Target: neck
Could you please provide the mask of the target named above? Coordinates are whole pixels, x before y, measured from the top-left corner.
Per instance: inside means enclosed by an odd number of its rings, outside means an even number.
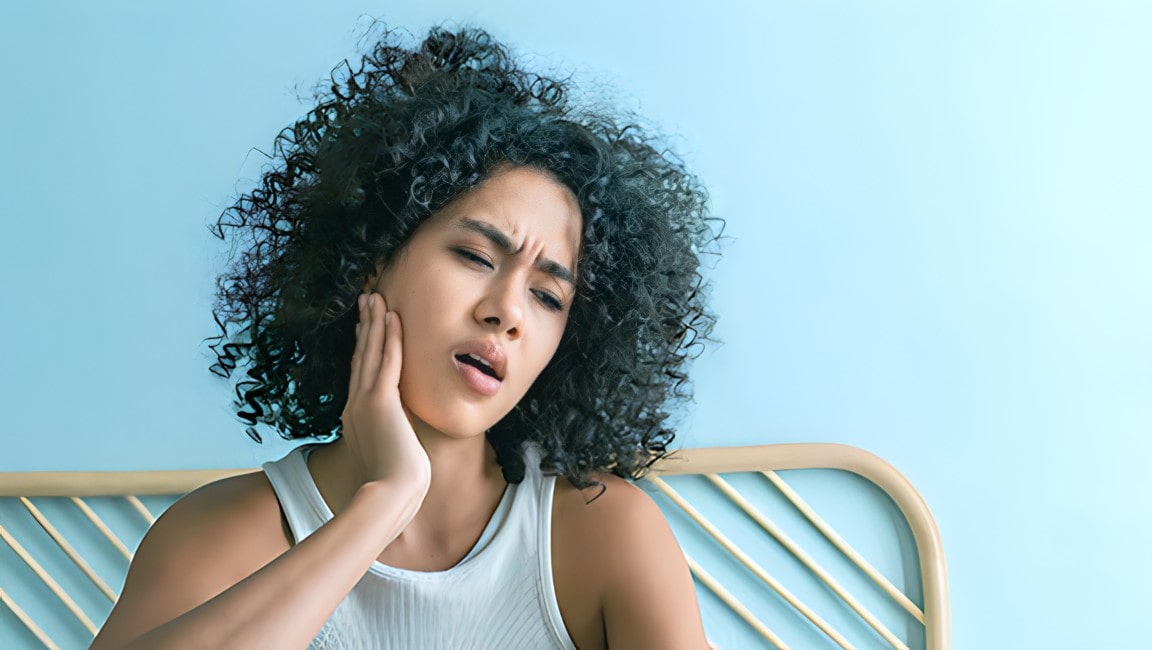
[[[487,520],[503,492],[506,484],[492,448],[483,434],[462,438],[448,436],[413,418],[413,427],[429,458],[432,470],[432,480],[422,505],[409,527],[440,529],[452,528],[477,516]],[[345,441],[341,438],[314,451],[309,460],[309,468],[322,495],[334,513],[339,515],[366,478],[358,474],[357,466]]]

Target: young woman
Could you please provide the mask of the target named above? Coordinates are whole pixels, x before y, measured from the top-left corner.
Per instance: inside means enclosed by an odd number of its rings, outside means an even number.
[[[249,423],[273,425],[285,438],[311,441],[258,472],[213,483],[176,502],[152,527],[134,559],[121,597],[92,648],[704,648],[705,642],[691,577],[676,541],[656,505],[630,482],[665,454],[673,433],[664,426],[670,401],[688,397],[684,364],[713,322],[703,305],[698,255],[716,241],[698,180],[632,124],[572,106],[564,82],[525,72],[501,45],[479,30],[433,30],[424,42],[407,49],[395,34],[385,34],[356,70],[345,68],[313,111],[277,138],[275,166],[219,220],[218,233],[244,249],[219,284],[216,318],[222,329],[215,371],[228,377],[243,363],[246,378],[237,385],[239,415]]]

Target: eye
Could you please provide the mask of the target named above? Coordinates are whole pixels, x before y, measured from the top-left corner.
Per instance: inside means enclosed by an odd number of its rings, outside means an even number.
[[[546,291],[539,290],[534,292],[537,298],[549,309],[555,311],[561,311],[563,308],[563,303],[554,295]]]
[[[473,264],[477,264],[489,269],[494,268],[492,264],[486,259],[466,249],[457,248],[452,251],[463,259]]]

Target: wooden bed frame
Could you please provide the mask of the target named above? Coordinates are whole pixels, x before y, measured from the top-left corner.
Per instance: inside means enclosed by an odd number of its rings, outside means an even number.
[[[767,587],[776,601],[803,625],[818,630],[825,647],[855,648],[860,647],[950,649],[950,620],[947,581],[941,541],[928,507],[913,486],[885,461],[861,449],[837,444],[781,444],[746,447],[684,449],[663,461],[641,484],[667,510],[674,508],[712,541],[713,552],[740,566],[746,578]],[[174,498],[211,481],[254,469],[222,470],[107,472],[0,472],[0,541],[40,579],[55,598],[49,605],[67,612],[93,636],[100,627],[37,556],[48,552],[69,558],[68,569],[86,576],[83,585],[110,609],[118,594],[76,548],[81,545],[61,531],[60,512],[70,512],[88,532],[86,544],[99,543],[125,559],[116,580],[121,582],[139,538],[124,543],[85,498],[114,496],[122,506],[139,514],[143,529],[157,516],[139,497],[170,495]],[[919,574],[912,593],[923,600],[919,605],[872,566],[823,519],[777,472],[802,469],[839,469],[865,478],[889,496],[911,531]],[[865,638],[852,640],[790,591],[752,556],[700,511],[716,509],[721,495],[746,518],[815,576],[854,617],[856,638],[867,625]],[[785,499],[832,546],[913,622],[913,632],[897,635],[784,530],[758,508],[753,498],[732,487],[736,476],[755,475],[756,486]],[[733,612],[768,647],[787,649],[793,641],[786,640],[702,566],[703,562],[685,552],[701,594],[710,594]],[[0,616],[13,616],[46,648],[60,647],[49,633],[10,592],[15,567],[5,565],[0,573]],[[24,546],[3,520],[19,514],[33,518],[46,539]],[[716,495],[698,509],[673,486],[686,477],[699,482]],[[58,501],[51,518],[36,503]]]

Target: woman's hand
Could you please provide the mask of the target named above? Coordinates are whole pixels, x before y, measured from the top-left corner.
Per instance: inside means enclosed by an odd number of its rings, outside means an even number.
[[[409,421],[402,405],[398,386],[402,363],[402,330],[398,314],[388,311],[382,295],[369,292],[359,297],[360,319],[357,326],[355,350],[352,358],[348,398],[342,417],[344,438],[352,455],[358,460],[365,483],[380,481],[397,482],[420,489],[421,495],[426,493],[431,477],[430,462]]]

